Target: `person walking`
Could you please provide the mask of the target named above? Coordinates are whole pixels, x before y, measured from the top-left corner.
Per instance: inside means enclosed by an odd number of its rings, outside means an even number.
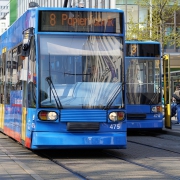
[[[177,115],[177,123],[175,124],[180,124],[180,87],[178,86],[176,86],[176,89],[172,96],[172,97],[176,99],[176,105],[174,109],[172,110],[176,111]],[[172,115],[173,117],[173,114]]]

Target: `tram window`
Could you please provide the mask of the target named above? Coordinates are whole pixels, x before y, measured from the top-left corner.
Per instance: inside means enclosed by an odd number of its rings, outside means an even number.
[[[21,56],[17,56],[16,58],[17,66],[17,77],[16,90],[22,90],[22,81],[20,79],[21,69],[23,68],[22,63],[22,61],[20,57]]]
[[[30,53],[29,66],[29,70],[30,78],[27,80],[29,81],[28,86],[28,107],[34,108],[35,106],[36,108],[36,98],[37,100],[36,91],[36,66],[35,51],[35,44],[34,37],[32,37],[31,42]],[[47,67],[47,64],[46,65]]]
[[[41,63],[41,70],[42,68],[41,74],[41,78],[45,78],[46,77],[51,76],[53,83],[59,83],[61,84],[68,83],[72,84],[76,82],[80,82],[82,81],[82,77],[78,75],[82,74],[82,56],[63,56],[53,55],[47,56],[43,55],[42,57],[41,55],[41,61],[44,63]],[[45,87],[45,84],[44,85]]]
[[[13,87],[12,84],[12,51],[10,51],[6,54],[9,54],[7,55],[6,68],[6,80],[5,84],[6,88],[5,99],[5,104],[10,104],[10,93],[13,88],[11,87]]]
[[[28,107],[32,107],[30,108],[36,107],[36,88],[33,82],[29,82],[28,85]]]
[[[149,60],[145,60],[131,59],[129,64],[129,68],[127,69],[127,73],[126,77],[127,81],[127,96],[129,104],[153,104],[153,103],[157,104],[160,100],[161,92],[159,92],[158,88],[160,85],[160,68],[155,66],[156,63],[159,64],[155,61],[160,61],[158,60],[152,60],[154,61]]]
[[[3,76],[4,78],[4,70],[5,72],[4,66],[5,59],[4,61],[4,59],[5,57],[3,53],[2,56],[0,58],[0,64],[2,68],[0,68],[0,83],[1,81],[0,86],[1,98],[0,99],[1,103],[0,101],[1,104],[4,103],[4,83],[3,78],[4,80]]]

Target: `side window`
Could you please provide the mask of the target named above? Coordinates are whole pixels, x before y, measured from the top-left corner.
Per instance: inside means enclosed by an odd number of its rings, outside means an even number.
[[[32,37],[31,42],[30,48],[30,52],[28,72],[28,107],[35,108],[36,106],[36,98],[37,100],[36,91],[36,60],[35,56],[36,58],[35,51],[35,42],[34,37]]]
[[[1,89],[2,103],[5,103],[5,94],[4,90],[5,82],[5,78],[6,64],[6,53],[5,51],[2,55],[2,66],[1,77],[2,81],[1,85]]]
[[[5,93],[6,91],[5,96],[5,104],[10,104],[10,93],[13,88],[12,83],[12,51],[10,51],[7,53],[6,68],[6,74],[5,72],[6,76],[6,89]]]
[[[19,55],[18,57],[18,49],[17,47],[12,50],[12,55],[11,66],[12,80],[13,90],[22,90],[22,81],[20,80],[21,70],[23,67],[22,59],[21,59]]]
[[[18,55],[18,47],[15,48],[3,54],[2,62],[1,60],[0,62],[3,68],[0,71],[0,76],[2,80],[1,85],[0,83],[1,97],[0,99],[1,103],[6,103],[4,104],[10,105],[10,101],[13,91],[18,90],[22,90],[22,81],[20,80],[22,65],[23,64],[22,61]],[[5,87],[5,92],[4,90]]]
[[[0,96],[1,94],[0,100],[0,104],[3,104],[4,102],[4,66],[5,58],[5,54],[3,53],[0,58],[0,66],[3,68],[0,68]]]

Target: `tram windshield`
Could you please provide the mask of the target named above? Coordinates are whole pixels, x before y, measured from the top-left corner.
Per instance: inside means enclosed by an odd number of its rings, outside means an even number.
[[[161,98],[160,85],[161,87],[160,79],[161,75],[160,74],[160,61],[159,59],[155,60],[149,59],[144,59],[128,58],[127,57],[126,62],[128,64],[128,68],[126,74],[126,92],[128,103],[129,104],[158,104],[161,102]]]
[[[40,107],[48,107],[71,108],[95,108],[99,109],[108,108],[121,108],[123,105],[122,93],[123,65],[123,45],[121,37],[107,36],[88,36],[60,35],[39,35],[39,42],[40,55],[39,53],[40,75]]]

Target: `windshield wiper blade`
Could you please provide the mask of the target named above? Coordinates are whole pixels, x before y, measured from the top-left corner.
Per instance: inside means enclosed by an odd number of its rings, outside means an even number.
[[[50,88],[51,88],[52,86],[52,91],[56,104],[59,109],[61,108],[62,110],[63,107],[60,101],[56,90],[52,81],[51,77],[46,77],[46,81],[48,82]],[[50,93],[51,93],[51,89],[50,89]],[[50,99],[51,101],[51,98]]]
[[[110,108],[117,96],[118,96],[119,92],[123,91],[122,90],[123,83],[119,86],[118,86],[117,90],[115,92],[112,96],[107,104],[104,108],[106,110]]]
[[[65,76],[66,74],[69,75],[92,75],[90,74],[84,74],[72,73],[64,73]]]

